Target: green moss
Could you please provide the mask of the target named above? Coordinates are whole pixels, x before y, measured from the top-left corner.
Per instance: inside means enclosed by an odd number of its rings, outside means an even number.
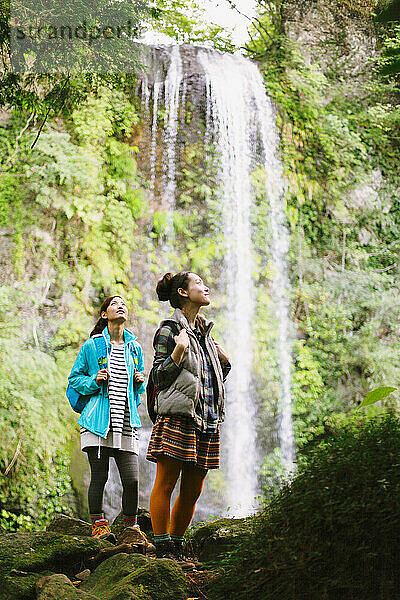
[[[109,558],[98,567],[87,581],[82,584],[81,589],[100,596],[106,600],[121,600],[127,598],[134,600],[169,600],[173,598],[183,600],[187,597],[188,585],[182,570],[172,560],[162,559],[156,560],[133,554],[129,555],[121,553]]]
[[[65,576],[58,574],[54,574],[46,579],[44,583],[40,582],[39,584],[41,589],[37,597],[40,600],[100,600],[101,596],[95,596],[74,587],[72,583]]]
[[[46,571],[35,573],[30,573],[22,571],[14,571],[2,578],[1,584],[2,584],[0,592],[0,600],[32,600],[36,598],[36,585],[43,577],[52,575],[51,571]]]
[[[230,519],[220,519],[193,527],[189,533],[186,540],[187,545],[200,560],[209,563],[219,563],[221,559],[224,560],[227,554],[233,550],[238,545],[243,545],[248,538],[250,529],[251,520],[243,519]]]
[[[35,597],[34,591],[36,582],[45,575],[56,572],[72,576],[82,570],[86,560],[97,553],[100,549],[110,544],[90,537],[67,536],[49,532],[39,533],[13,533],[0,535],[0,600],[27,600]]]
[[[12,569],[36,572],[46,570],[59,571],[73,574],[75,569],[79,569],[87,558],[94,555],[104,546],[104,542],[95,538],[88,537],[66,536],[51,532],[40,532],[36,533],[12,533],[0,535],[0,562],[2,574]]]

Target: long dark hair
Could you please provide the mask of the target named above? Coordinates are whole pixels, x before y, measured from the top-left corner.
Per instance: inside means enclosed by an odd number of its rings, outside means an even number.
[[[119,294],[114,294],[116,295],[109,296],[104,300],[99,309],[100,317],[96,323],[93,330],[90,334],[90,338],[91,337],[102,332],[105,328],[107,326],[108,320],[103,318],[101,315],[101,313],[106,311],[112,300],[117,297],[122,298]]]
[[[191,271],[183,271],[174,275],[170,272],[165,274],[161,280],[157,283],[156,292],[160,301],[170,301],[170,303],[173,308],[181,308],[183,297],[176,291],[180,288],[187,290]]]

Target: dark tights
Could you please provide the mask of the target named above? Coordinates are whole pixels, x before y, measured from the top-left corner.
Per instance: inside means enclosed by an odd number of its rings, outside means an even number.
[[[98,447],[90,447],[86,450],[91,470],[91,478],[88,493],[89,514],[98,514],[102,513],[102,504],[104,488],[108,478],[109,466],[109,459],[112,455],[116,462],[119,472],[123,488],[122,503],[122,507],[124,515],[133,516],[137,514],[138,504],[138,455],[131,452],[123,451],[111,448],[101,447],[100,458],[98,458]]]

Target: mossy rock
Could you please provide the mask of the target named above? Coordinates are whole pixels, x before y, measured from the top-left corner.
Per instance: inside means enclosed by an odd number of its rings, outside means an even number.
[[[54,574],[51,576],[47,577],[41,585],[37,595],[37,600],[99,600],[99,597],[76,588],[66,576],[62,574]]]
[[[34,573],[15,570],[12,570],[4,575],[0,575],[0,600],[23,600],[36,598],[35,589],[37,582],[45,576],[54,574],[50,571],[46,571]]]
[[[80,536],[92,536],[92,529],[91,524],[82,520],[74,518],[61,514],[57,514],[46,528],[46,531],[54,532],[65,535]]]
[[[63,573],[71,576],[82,570],[86,560],[99,552],[101,548],[110,546],[107,542],[90,537],[67,536],[52,532],[44,532],[30,533],[20,532],[0,535],[0,600],[27,600],[35,597],[34,590],[36,582],[44,575],[51,573]]]
[[[127,554],[121,553],[113,556],[103,562],[81,586],[78,590],[87,592],[100,600],[183,600],[187,598],[188,585],[185,575],[177,564],[167,559],[151,559],[138,554]]]
[[[203,562],[212,562],[221,558],[227,553],[235,549],[236,545],[244,542],[249,533],[249,529],[250,523],[249,519],[235,519],[221,519],[208,523],[197,528],[190,532],[186,541],[187,550],[195,555]]]

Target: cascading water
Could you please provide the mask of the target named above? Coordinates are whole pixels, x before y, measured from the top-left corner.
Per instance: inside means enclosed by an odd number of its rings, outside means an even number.
[[[255,453],[255,407],[249,395],[252,367],[252,350],[253,286],[252,280],[253,264],[251,242],[250,219],[252,198],[250,181],[251,165],[250,131],[251,111],[247,92],[245,63],[238,62],[233,56],[224,56],[207,52],[199,52],[199,61],[204,70],[206,77],[208,108],[208,124],[213,130],[220,166],[221,194],[224,236],[226,241],[226,293],[229,298],[228,316],[225,342],[228,347],[233,368],[229,378],[227,391],[228,405],[226,425],[228,489],[228,504],[232,515],[239,516],[246,515],[253,511],[257,482]],[[205,136],[210,139],[210,131]]]
[[[177,135],[180,88],[183,77],[182,63],[178,46],[173,46],[171,53],[171,60],[165,83],[165,105],[166,109],[165,118],[165,122],[167,142],[166,152],[167,156],[167,168],[165,192],[163,196],[164,204],[172,208],[174,204],[175,198],[176,181],[175,176],[176,167],[175,163],[176,159],[176,139]]]
[[[258,468],[260,460],[256,448],[256,429],[257,411],[252,390],[252,374],[255,307],[254,269],[252,220],[255,193],[252,183],[253,170],[261,167],[265,173],[265,194],[269,204],[270,240],[266,242],[273,267],[271,298],[276,318],[276,351],[280,385],[278,434],[284,464],[289,471],[294,461],[294,450],[290,390],[289,284],[285,263],[288,241],[284,215],[282,171],[277,152],[278,142],[272,105],[266,94],[262,77],[255,64],[244,58],[198,48],[173,46],[144,48],[143,61],[148,67],[141,83],[144,109],[152,105],[148,137],[148,168],[151,194],[170,215],[167,226],[171,231],[159,253],[160,258],[168,258],[173,243],[172,218],[177,192],[177,172],[179,168],[178,140],[182,146],[182,132],[190,127],[178,117],[185,114],[185,100],[201,108],[204,126],[205,164],[217,169],[221,210],[221,228],[225,242],[224,297],[228,299],[224,311],[224,343],[231,357],[232,369],[227,382],[227,418],[223,428],[222,471],[226,481],[226,491],[220,506],[230,506],[229,515],[245,516],[253,512],[256,506]],[[158,112],[161,107],[164,87],[164,137],[159,136]],[[214,513],[210,505],[201,513],[203,517]],[[163,173],[162,186],[156,183]],[[210,148],[215,148],[215,156],[210,156]],[[199,136],[200,131],[193,131],[192,136]],[[151,481],[144,494],[150,491]]]
[[[160,81],[156,80],[154,83],[153,94],[153,107],[152,130],[151,142],[150,165],[150,188],[154,199],[155,187],[155,179],[156,175],[155,171],[156,163],[156,154],[157,132],[157,122],[159,97],[161,92],[162,84]]]
[[[226,342],[229,349],[234,367],[228,381],[229,406],[226,426],[228,475],[229,479],[228,502],[235,516],[247,515],[253,509],[257,488],[255,437],[255,424],[256,410],[250,394],[252,367],[252,331],[254,287],[252,280],[253,264],[250,220],[254,194],[251,184],[252,171],[257,163],[264,165],[266,174],[266,192],[271,208],[272,245],[271,251],[276,272],[273,288],[279,326],[279,362],[282,389],[280,435],[283,460],[288,468],[293,461],[293,437],[291,419],[290,384],[290,346],[288,342],[288,284],[284,262],[287,249],[287,239],[282,202],[282,187],[281,168],[277,156],[277,140],[271,103],[266,96],[262,78],[256,66],[242,57],[199,51],[198,57],[206,75],[207,97],[207,128],[213,128],[220,162],[221,198],[223,205],[224,232],[227,248],[226,260],[227,284],[226,288],[230,303]],[[261,142],[262,156],[257,155],[255,144],[258,138]],[[206,139],[211,137],[207,130]]]
[[[267,183],[267,194],[271,208],[270,219],[272,234],[271,254],[274,267],[273,290],[275,307],[278,326],[278,345],[279,367],[281,379],[280,409],[281,419],[279,427],[279,434],[283,463],[288,472],[293,470],[295,456],[290,385],[291,377],[291,350],[289,325],[290,321],[289,292],[289,283],[286,266],[286,257],[289,246],[289,242],[282,199],[283,186],[281,165],[277,158],[278,138],[275,131],[274,118],[271,102],[266,95],[263,83],[258,69],[252,64],[251,78],[264,154],[265,169],[268,174]]]

